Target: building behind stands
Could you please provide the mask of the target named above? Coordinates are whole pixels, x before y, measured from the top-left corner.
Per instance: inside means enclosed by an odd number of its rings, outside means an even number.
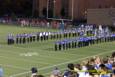
[[[115,26],[115,8],[105,8],[103,9],[88,9],[87,16],[87,23],[90,24],[95,24],[100,25],[100,24],[104,25]]]
[[[72,19],[70,18],[77,19],[86,19],[87,17],[87,9],[95,9],[110,8],[115,8],[115,0],[34,0],[36,1],[34,4],[35,6],[33,10],[36,11],[33,13],[37,13],[35,14],[41,17],[45,15],[45,11],[47,11],[47,6],[49,11],[50,11],[49,14],[53,13],[52,14],[53,16],[49,15],[48,15],[50,18],[54,16],[55,16],[57,18],[67,18]],[[73,3],[71,2],[73,1]],[[43,13],[44,11],[44,15]]]

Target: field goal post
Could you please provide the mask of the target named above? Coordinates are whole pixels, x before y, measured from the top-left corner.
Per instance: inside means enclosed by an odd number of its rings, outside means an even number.
[[[61,19],[57,18],[52,17],[54,18],[49,18],[49,11],[48,13],[49,9],[49,0],[47,0],[47,19],[55,20],[68,21],[73,21],[74,16],[73,18],[74,14],[74,0],[70,0],[72,1],[71,4],[72,2],[71,7],[71,19],[65,19],[59,18]],[[54,5],[55,7],[56,0],[53,0]],[[53,9],[53,15],[55,12],[54,11],[56,10]]]

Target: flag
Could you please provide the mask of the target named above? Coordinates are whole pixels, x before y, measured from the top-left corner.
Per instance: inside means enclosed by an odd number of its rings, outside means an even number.
[[[102,31],[103,29],[102,30],[102,25],[99,25],[99,30]]]

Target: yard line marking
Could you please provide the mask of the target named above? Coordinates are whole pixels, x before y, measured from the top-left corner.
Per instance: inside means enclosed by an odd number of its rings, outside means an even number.
[[[86,59],[92,57],[101,55],[115,51],[115,50],[110,50],[112,51],[108,51],[100,53],[96,55],[84,57],[85,58],[80,58],[78,59],[65,62],[58,64],[50,66],[45,67],[38,69],[39,71],[42,70],[50,68],[57,66],[59,66],[65,64],[70,63],[81,60]],[[9,77],[15,77],[28,73],[32,72],[30,71],[26,72],[25,72],[12,75]]]
[[[20,47],[14,46],[12,47],[16,48],[29,50],[32,50],[33,52],[33,49]],[[76,56],[76,54],[73,54],[69,53],[71,54],[65,53],[60,52],[59,54],[66,54],[64,55],[68,54],[66,55],[72,55]],[[55,53],[53,52],[48,52],[51,53]],[[40,48],[39,50],[41,50]],[[46,50],[45,49],[45,51],[46,51]],[[57,54],[58,54],[58,53],[57,52]]]
[[[33,61],[27,60],[23,58],[23,59],[18,58],[16,59],[12,58],[15,60],[25,61],[30,62],[37,63],[46,64],[51,64],[49,63],[36,61]],[[3,56],[0,55],[0,57],[8,59],[11,59],[9,57]]]
[[[71,54],[65,53],[61,53],[59,54],[63,54],[67,55],[65,54],[69,55],[80,56],[85,56],[83,55]],[[29,49],[28,49],[20,47],[15,47],[13,48],[18,48],[28,50],[33,51],[35,50]],[[63,60],[67,60],[69,59],[57,58],[54,57],[54,59],[56,59],[60,60],[58,59]],[[6,51],[12,53],[16,53],[20,54],[21,53],[15,52]],[[40,55],[38,56],[45,57],[47,56]],[[51,58],[53,57],[48,56],[46,57],[49,58],[47,57]],[[14,47],[12,46],[11,46],[12,48]],[[49,52],[52,53],[54,52]],[[38,52],[38,54],[39,54],[39,53]]]
[[[90,48],[94,48],[104,50],[111,50],[109,49],[104,49],[98,46],[93,46],[95,47],[90,46]]]
[[[12,68],[20,69],[25,71],[29,70],[27,68],[23,68],[12,65],[10,65],[0,64],[0,66]]]

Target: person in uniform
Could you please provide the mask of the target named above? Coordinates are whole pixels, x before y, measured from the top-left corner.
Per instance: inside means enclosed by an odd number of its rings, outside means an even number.
[[[36,40],[36,33],[32,33],[32,39],[34,43]]]
[[[43,32],[43,40],[46,40],[46,32]]]
[[[72,42],[72,48],[74,48],[74,43],[73,38],[71,44]]]
[[[75,32],[76,31],[72,30],[72,37],[75,37]]]
[[[69,37],[68,36],[68,32],[66,30],[65,32],[65,38]]]
[[[70,39],[71,36],[71,30],[69,30],[69,34],[68,35]]]
[[[62,38],[60,36],[60,32],[57,32],[57,39],[58,39]]]
[[[55,51],[57,51],[58,50],[59,42],[55,42]]]
[[[59,35],[60,40],[62,38],[62,34],[63,34],[60,30]]]
[[[113,34],[113,39],[115,42],[115,34]]]
[[[68,47],[68,41],[69,40],[65,39],[65,48],[67,51]]]
[[[40,33],[38,31],[36,35],[37,35],[37,41],[39,41],[40,37]]]
[[[10,45],[11,43],[11,34],[9,34],[7,38],[7,44]]]
[[[30,34],[27,34],[27,43],[31,42],[30,41]]]
[[[66,49],[66,45],[65,41],[61,41],[62,47],[64,51]]]
[[[40,40],[43,41],[43,34],[44,33],[40,32]]]
[[[32,32],[30,35],[30,42],[34,41],[32,39]]]
[[[16,37],[16,44],[20,43],[19,42],[19,34],[17,34]]]
[[[74,43],[76,49],[77,46],[77,40],[75,38]]]
[[[53,39],[56,39],[56,32],[53,32]]]
[[[19,42],[21,45],[22,41],[22,34],[19,34]]]
[[[62,47],[62,45],[61,41],[57,43],[59,43],[59,51],[61,51]]]
[[[71,42],[72,41],[68,40],[68,47],[70,50],[71,46]]]
[[[78,39],[78,46],[80,49],[81,45],[81,39]]]
[[[55,39],[55,32],[52,32],[51,35],[51,39]]]
[[[51,32],[50,34],[50,38],[52,41],[53,37],[53,32]]]
[[[46,32],[45,37],[46,35],[46,40],[48,40],[49,32]]]
[[[26,41],[26,38],[25,34],[26,33],[22,34],[22,41],[24,45]]]
[[[15,41],[14,36],[15,35],[11,34],[11,44],[14,44]]]

